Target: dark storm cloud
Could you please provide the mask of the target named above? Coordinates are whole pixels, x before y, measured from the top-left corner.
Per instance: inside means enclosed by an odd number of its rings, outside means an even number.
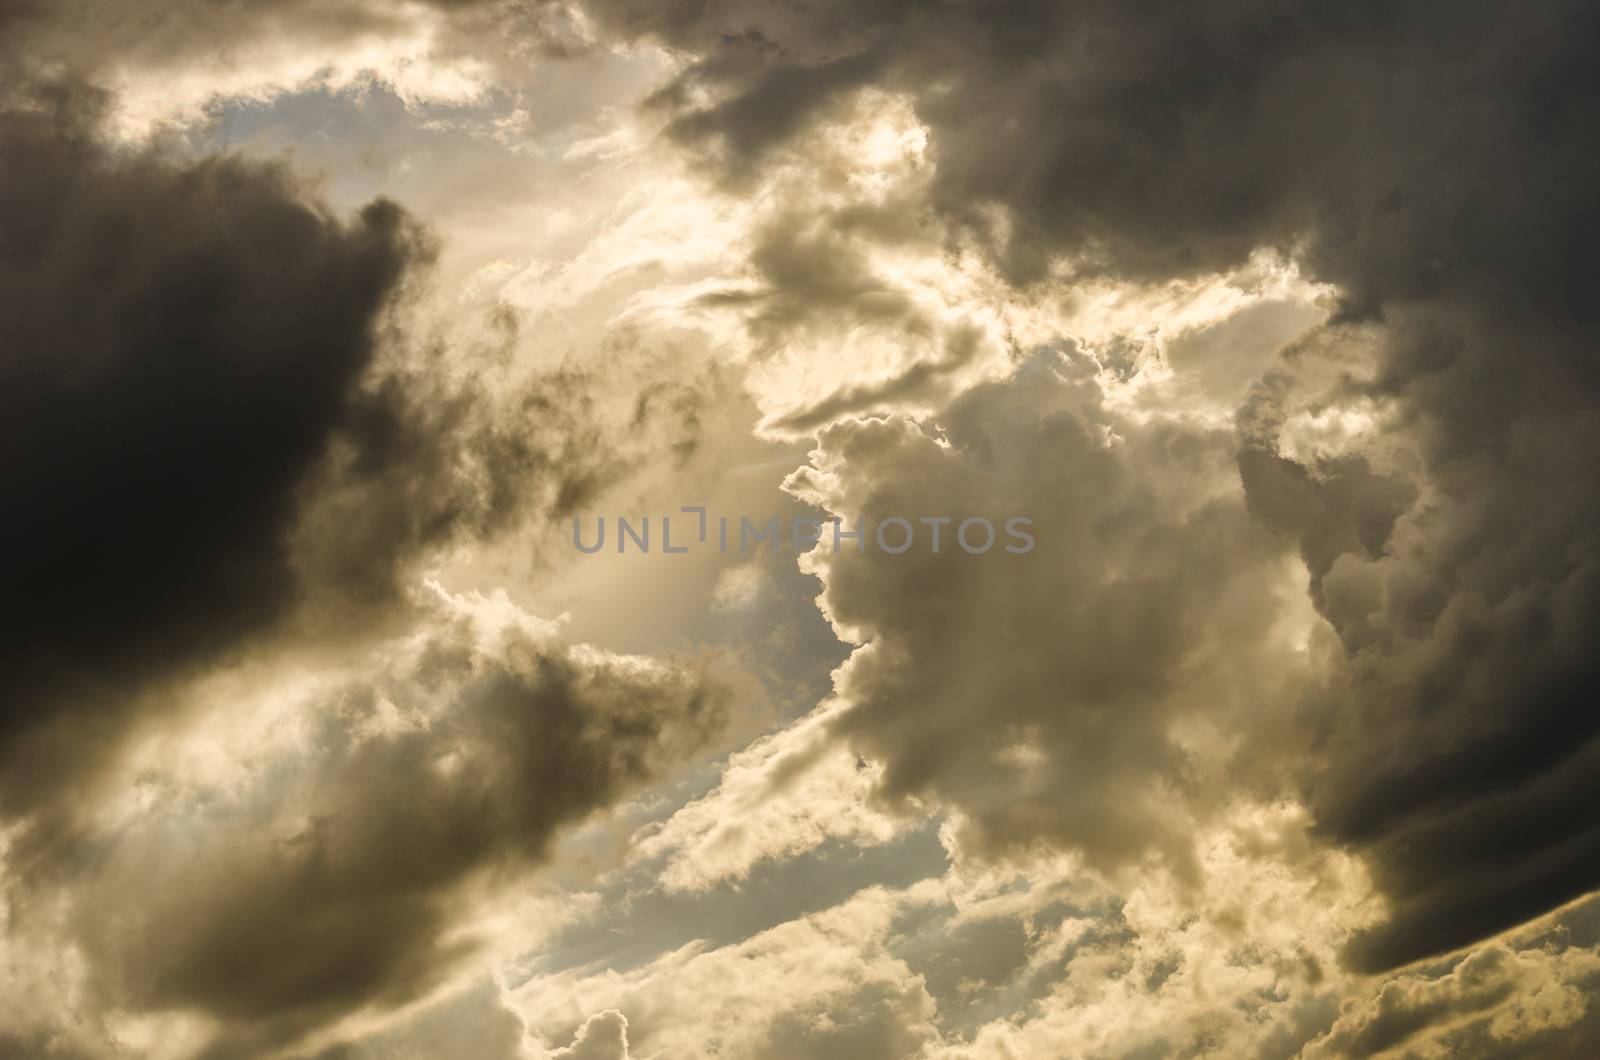
[[[485,939],[461,929],[474,892],[542,859],[557,828],[580,821],[698,749],[723,718],[726,693],[690,665],[579,655],[520,630],[484,635],[457,618],[446,622],[396,661],[305,706],[308,742],[281,760],[267,760],[228,791],[168,791],[159,808],[123,835],[105,837],[72,884],[72,925],[108,1002],[126,1011],[195,1011],[220,1021],[216,1039],[202,1056],[261,1055],[359,1008],[403,1005],[444,982]]]
[[[410,265],[428,254],[426,241],[396,205],[377,201],[345,224],[306,204],[285,172],[218,158],[194,164],[107,151],[94,140],[94,93],[56,85],[0,117],[0,211],[9,219],[0,238],[0,323],[7,337],[0,367],[0,481],[11,513],[0,532],[7,561],[0,576],[0,669],[8,675],[3,800],[14,811],[81,749],[53,720],[98,710],[159,674],[223,654],[233,643],[280,620],[301,589],[285,540],[298,510],[297,491],[337,432],[383,412],[358,387],[373,357],[378,316]],[[380,464],[388,457],[381,443],[368,456]]]
[[[94,136],[100,96],[79,86],[14,88],[13,105],[0,118],[0,320],[0,482],[9,510],[0,532],[0,670],[7,682],[0,732],[0,810],[19,815],[71,796],[83,776],[111,754],[141,711],[171,709],[169,683],[285,635],[339,641],[399,620],[402,570],[432,547],[508,524],[536,497],[560,510],[604,476],[604,447],[572,425],[558,385],[489,405],[470,380],[453,383],[431,354],[379,356],[391,336],[387,310],[432,256],[431,240],[396,204],[379,200],[345,222],[317,207],[286,170],[223,156],[195,159],[103,147]]]
[[[1592,1002],[1600,965],[1581,922],[1593,919],[1593,899],[1562,911],[1531,932],[1517,932],[1456,958],[1428,962],[1345,996],[1336,1020],[1297,1054],[1307,1060],[1385,1056],[1466,1056],[1508,1060],[1515,1057],[1577,1057],[1593,1053],[1598,1014]]]
[[[441,631],[411,587],[418,564],[443,548],[568,512],[615,478],[623,461],[594,408],[591,381],[568,371],[502,387],[493,364],[518,341],[516,319],[503,313],[479,352],[408,334],[403,300],[422,291],[434,241],[399,205],[379,199],[348,220],[331,216],[284,166],[105,145],[98,133],[106,97],[73,81],[8,85],[0,130],[0,486],[7,500],[0,574],[0,813],[27,826],[8,835],[6,908],[17,946],[63,944],[34,932],[63,907],[93,995],[83,1006],[85,1035],[105,1010],[198,1013],[216,1023],[209,1056],[263,1055],[355,1011],[411,1002],[442,982],[480,942],[457,933],[476,888],[541,861],[555,832],[605,806],[697,746],[721,718],[722,694],[693,667],[576,655],[524,636],[482,645],[459,623]],[[220,705],[196,702],[194,680],[236,662],[361,670],[375,641],[417,628],[434,630],[419,658],[318,704],[309,755],[292,754],[227,792],[192,793],[181,777],[140,781],[162,797],[130,827],[109,835],[95,816],[134,797],[101,781],[141,723]],[[699,401],[677,391],[640,397],[630,429],[638,446],[654,445],[661,430],[692,449]]]
[[[718,98],[693,105],[678,121],[753,161],[803,124],[795,109],[815,110],[863,82],[837,73],[872,58],[872,85],[908,92],[937,150],[937,201],[948,213],[981,226],[973,207],[996,203],[1011,213],[1001,257],[1023,278],[1059,254],[1085,267],[1138,277],[1196,273],[1236,264],[1261,245],[1288,248],[1309,237],[1308,258],[1368,299],[1442,288],[1467,272],[1528,270],[1575,292],[1572,274],[1545,254],[1581,246],[1577,234],[1550,221],[1581,205],[1583,184],[1566,166],[1593,166],[1581,147],[1583,46],[1594,17],[1585,5],[1557,0],[1507,10],[1485,6],[1233,2],[1202,7],[1180,3],[826,2],[800,8],[755,2],[661,4],[639,0],[593,0],[589,7],[615,33],[657,38],[701,57],[684,75]],[[1513,263],[1494,256],[1506,241],[1530,248]]]
[[[1352,1005],[1329,1035],[1319,1043],[1329,1054],[1357,1058],[1371,1057],[1405,1043],[1429,1027],[1462,1016],[1488,1010],[1506,1001],[1519,987],[1509,967],[1515,959],[1509,951],[1497,947],[1475,952],[1448,976],[1438,980],[1398,979],[1387,982],[1366,1012]]]
[[[1259,426],[1263,399],[1284,377],[1260,388],[1241,419],[1245,441],[1239,464],[1254,510],[1265,522],[1297,537],[1312,578],[1311,595],[1340,636],[1348,664],[1302,704],[1301,715],[1316,746],[1305,787],[1323,833],[1361,848],[1394,907],[1391,922],[1358,938],[1349,956],[1362,969],[1380,968],[1469,943],[1592,889],[1600,879],[1600,841],[1591,818],[1575,810],[1600,798],[1600,745],[1590,705],[1600,673],[1592,648],[1600,634],[1600,553],[1595,534],[1600,498],[1583,466],[1600,443],[1600,420],[1575,373],[1551,356],[1564,339],[1553,323],[1518,340],[1491,322],[1464,313],[1450,321],[1455,361],[1408,383],[1398,405],[1410,419],[1403,434],[1418,448],[1422,469],[1377,472],[1358,458],[1300,463],[1285,458]],[[1392,364],[1419,340],[1416,309],[1393,310],[1379,337]],[[1489,369],[1515,342],[1535,342],[1521,363]],[[1518,390],[1542,388],[1564,377],[1564,395],[1530,402]],[[1437,342],[1438,315],[1428,312],[1427,335]]]
[[[751,68],[750,78],[738,95],[714,109],[690,110],[673,119],[667,131],[676,141],[714,151],[725,170],[732,176],[745,176],[760,157],[810,125],[827,106],[851,90],[868,85],[881,68],[877,53],[865,52],[811,64],[761,63],[760,59],[771,51],[771,44],[759,38],[743,38],[729,43],[753,50],[753,62],[732,64],[734,69]],[[654,98],[658,105],[669,108],[699,82],[719,82],[731,73],[720,60],[694,65]]]
[[[702,297],[706,305],[750,308],[750,327],[765,349],[774,349],[798,331],[826,327],[842,319],[859,326],[898,326],[911,336],[925,337],[932,329],[907,294],[875,272],[856,246],[825,221],[819,225],[810,219],[789,214],[767,227],[756,240],[750,259],[757,285],[714,292]]]
[[[1340,635],[1349,665],[1306,719],[1308,732],[1330,734],[1309,759],[1306,789],[1325,835],[1366,852],[1396,916],[1351,953],[1362,967],[1389,965],[1478,939],[1600,884],[1600,835],[1584,808],[1600,797],[1595,714],[1599,487],[1588,464],[1600,441],[1589,255],[1600,234],[1592,52],[1600,10],[1571,0],[1527,4],[1113,3],[668,3],[596,0],[589,6],[613,33],[657,38],[699,58],[684,74],[676,129],[740,174],[861,82],[840,73],[870,67],[873,84],[909,95],[937,161],[932,203],[978,238],[1016,281],[1039,279],[1050,267],[1143,280],[1200,274],[1240,265],[1255,248],[1275,248],[1342,292],[1342,320],[1375,329],[1378,370],[1360,394],[1388,409],[1387,430],[1417,455],[1410,469],[1383,469],[1359,454],[1324,464],[1285,457],[1275,439],[1246,438],[1240,463],[1253,514],[1301,542],[1317,603]]]

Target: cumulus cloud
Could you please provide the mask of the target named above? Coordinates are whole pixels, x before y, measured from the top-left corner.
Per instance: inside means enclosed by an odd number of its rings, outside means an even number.
[[[1349,924],[1363,920],[1367,889],[1358,861],[1309,842],[1305,813],[1285,804],[1236,810],[1195,834],[1195,869],[1188,879],[1148,871],[1118,894],[1089,886],[1076,859],[1035,860],[1004,871],[962,861],[948,880],[956,912],[908,933],[900,951],[916,950],[930,977],[975,951],[974,929],[984,927],[993,938],[1006,929],[1016,941],[1012,957],[939,992],[945,1038],[928,1054],[946,1060],[999,1056],[1103,1057],[1208,1055],[1288,1058],[1334,1020],[1341,990],[1335,954]]]
[[[340,222],[305,201],[286,172],[219,159],[199,164],[108,153],[93,138],[93,94],[55,85],[0,118],[6,164],[0,190],[7,216],[0,311],[10,337],[4,359],[3,480],[20,516],[5,521],[4,667],[9,676],[4,800],[13,809],[71,776],[66,758],[92,752],[53,731],[55,718],[110,713],[144,682],[222,653],[281,619],[307,587],[286,542],[303,504],[299,491],[335,439],[353,446],[358,474],[377,479],[393,467],[411,434],[383,394],[362,391],[374,358],[381,313],[414,263],[427,257],[427,240],[395,204],[376,201],[350,222]],[[369,543],[392,554],[409,546],[402,533]]]
[[[1574,1027],[1588,1008],[1586,991],[1600,971],[1594,951],[1567,947],[1513,948],[1497,943],[1472,951],[1444,974],[1409,973],[1386,981],[1372,996],[1347,998],[1332,1028],[1302,1051],[1305,1060],[1327,1057],[1363,1058],[1382,1055],[1451,1055],[1466,1041],[1475,1041],[1469,1055],[1506,1056],[1519,1054]]]
[[[318,694],[297,709],[302,737],[275,753],[247,758],[217,787],[158,772],[142,781],[154,796],[116,832],[93,837],[69,873],[53,878],[66,896],[68,935],[88,960],[92,982],[115,1011],[196,1013],[215,1024],[215,1038],[200,1055],[259,1055],[370,1006],[394,1008],[441,986],[484,941],[470,925],[473,901],[545,856],[556,830],[586,818],[695,751],[722,722],[726,693],[692,666],[568,648],[503,604],[489,610],[506,617],[490,622],[464,602],[376,657],[376,669]],[[14,899],[50,905],[45,893],[35,891]]]
[[[899,417],[845,421],[823,431],[809,466],[790,477],[790,489],[852,525],[860,518],[896,546],[905,530],[883,525],[891,517],[909,521],[915,540],[902,554],[828,539],[806,558],[826,584],[821,604],[842,635],[861,644],[836,677],[843,708],[833,728],[862,754],[885,765],[879,791],[892,799],[929,798],[962,811],[974,849],[1021,850],[1037,842],[1066,844],[1107,870],[1131,865],[1152,854],[1183,864],[1193,823],[1230,797],[1212,787],[1228,756],[1228,730],[1270,720],[1272,705],[1301,673],[1305,633],[1288,598],[1290,555],[1248,515],[1234,472],[1231,434],[1163,419],[1139,424],[1106,407],[1096,362],[1078,350],[1044,350],[1009,381],[974,388],[926,425]],[[987,518],[997,541],[984,555],[969,554],[958,542],[959,523]],[[1006,551],[1005,525],[1025,517],[1035,545],[1022,555]]]
[[[629,1060],[626,1017],[613,1008],[590,1016],[579,1028],[572,1044],[548,1054],[552,1060]]]
[[[1367,328],[1368,369],[1308,398],[1330,414],[1379,412],[1340,452],[1294,453],[1282,438],[1244,438],[1239,467],[1259,521],[1296,540],[1311,570],[1311,592],[1344,648],[1303,731],[1337,735],[1308,755],[1305,791],[1330,838],[1365,850],[1396,910],[1394,924],[1352,949],[1351,960],[1374,969],[1466,944],[1600,884],[1592,828],[1560,807],[1592,802],[1594,732],[1581,705],[1596,676],[1582,645],[1592,641],[1595,493],[1577,455],[1594,448],[1593,302],[1580,279],[1598,215],[1587,192],[1600,160],[1584,132],[1596,119],[1587,81],[1594,10],[1563,0],[1513,10],[1383,6],[1031,4],[654,4],[598,0],[589,7],[609,33],[661,41],[689,58],[676,85],[661,97],[678,140],[746,182],[866,90],[899,94],[925,129],[936,168],[921,202],[977,241],[1014,282],[1115,277],[1142,284],[1226,271],[1269,249],[1338,293],[1337,330]],[[1409,453],[1409,466],[1389,464],[1392,449]]]
[[[1241,413],[1241,473],[1260,520],[1297,540],[1311,576],[1310,595],[1340,637],[1346,662],[1304,698],[1302,734],[1315,741],[1304,787],[1329,836],[1365,849],[1395,907],[1392,923],[1356,941],[1351,960],[1371,970],[1456,947],[1508,927],[1593,888],[1596,860],[1591,827],[1562,808],[1589,800],[1595,747],[1581,703],[1590,677],[1595,557],[1587,512],[1597,502],[1572,461],[1594,429],[1594,414],[1581,408],[1532,410],[1510,395],[1492,395],[1487,363],[1458,363],[1399,395],[1380,375],[1414,343],[1441,340],[1435,315],[1398,311],[1380,332],[1339,325],[1288,353],[1282,370],[1270,373]],[[1318,406],[1359,410],[1380,440],[1337,438],[1292,457],[1283,455],[1306,409]],[[1495,332],[1487,320],[1475,334],[1463,331],[1465,317],[1448,325],[1468,361],[1488,357]],[[1352,347],[1375,347],[1365,372],[1329,371]],[[1461,416],[1475,405],[1477,436]]]
[[[1586,257],[1595,238],[1591,8],[1570,0],[1492,9],[1449,5],[923,3],[427,0],[396,5],[73,0],[0,11],[0,331],[0,482],[12,504],[0,577],[0,808],[9,900],[0,952],[0,1054],[259,1055],[1018,1057],[1589,1055],[1600,1041],[1593,919],[1600,730],[1593,722],[1600,498],[1585,460],[1600,444]],[[286,166],[194,153],[205,138],[112,148],[107,141],[306,87],[385,86],[386,121],[320,126],[351,189],[432,187],[462,142],[482,149],[421,207],[463,230],[467,290],[416,306],[440,239],[386,198],[339,217]],[[568,563],[545,520],[604,498],[661,513],[688,502],[910,522],[912,549],[821,545],[803,560]],[[738,732],[756,739],[716,767],[699,758],[730,696],[702,661],[708,640],[731,645],[763,686]],[[590,913],[547,951],[510,898],[534,870]],[[291,144],[320,113],[365,106],[355,92],[261,118]],[[560,61],[608,49],[605,92],[563,91]],[[629,116],[566,123],[555,111],[618,106],[664,76]],[[986,516],[1003,546],[971,556],[957,529]],[[581,647],[517,608],[578,614]],[[559,107],[525,108],[532,62]],[[1032,549],[1005,552],[1010,518],[1027,517]],[[490,174],[508,144],[538,165]]]
[[[333,215],[285,165],[104,143],[105,95],[76,81],[8,82],[0,126],[0,200],[11,223],[0,237],[0,319],[10,340],[0,361],[0,479],[17,509],[0,536],[7,554],[0,661],[8,682],[0,772],[10,922],[26,967],[57,977],[63,997],[12,1021],[19,1042],[73,1040],[94,1056],[120,1042],[184,1055],[262,1055],[359,1014],[407,1005],[445,984],[481,941],[462,931],[483,888],[543,860],[552,835],[616,801],[694,750],[721,722],[724,692],[697,667],[579,651],[523,635],[480,644],[463,619],[442,621],[420,572],[455,548],[564,514],[618,474],[621,459],[582,372],[512,370],[498,363],[519,340],[511,314],[481,340],[495,349],[459,349],[401,305],[423,291],[437,239],[396,204],[380,198],[347,220]],[[693,431],[693,398],[654,403],[617,395],[636,449]],[[271,734],[275,723],[308,725],[304,739],[231,772],[223,748],[241,732]],[[159,761],[164,740],[191,747],[180,769]],[[43,995],[32,974],[19,977],[19,996]]]
[[[145,707],[162,708],[158,688],[279,635],[343,638],[353,623],[379,627],[402,611],[407,564],[465,534],[485,535],[533,508],[576,504],[609,459],[604,445],[555,428],[573,422],[555,380],[489,401],[470,375],[451,371],[438,353],[398,342],[390,309],[420,282],[434,242],[398,205],[379,199],[345,222],[315,203],[287,169],[221,156],[191,161],[159,151],[112,151],[96,140],[102,96],[73,82],[29,87],[0,118],[0,198],[13,223],[0,238],[0,314],[10,339],[3,361],[3,483],[18,512],[1,533],[6,554],[1,662],[9,678],[0,800],[12,815],[47,805],[114,749],[127,722]]]

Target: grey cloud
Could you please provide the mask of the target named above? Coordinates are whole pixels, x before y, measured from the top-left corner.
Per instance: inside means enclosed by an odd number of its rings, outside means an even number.
[[[1416,456],[1379,472],[1359,456],[1302,463],[1283,457],[1259,410],[1295,392],[1296,364],[1261,388],[1241,419],[1240,469],[1255,513],[1297,539],[1312,577],[1311,596],[1342,639],[1346,663],[1300,707],[1311,740],[1303,784],[1325,835],[1364,851],[1394,910],[1390,922],[1356,939],[1348,956],[1360,968],[1375,970],[1470,943],[1591,890],[1600,879],[1600,854],[1592,822],[1572,810],[1595,799],[1596,729],[1584,708],[1598,673],[1589,648],[1597,634],[1595,517],[1600,503],[1577,454],[1594,449],[1596,419],[1578,388],[1563,402],[1527,409],[1522,389],[1542,389],[1565,372],[1534,362],[1500,385],[1488,378],[1494,331],[1467,332],[1454,320],[1458,366],[1424,374],[1408,391],[1406,440]],[[1437,314],[1397,313],[1379,336],[1390,362],[1409,354],[1392,348],[1439,341]],[[1476,415],[1476,434],[1462,414]]]
[[[1163,853],[1181,873],[1189,862],[1187,811],[1205,815],[1214,804],[1203,770],[1175,733],[1179,719],[1203,717],[1223,726],[1247,723],[1295,668],[1271,643],[1273,581],[1282,576],[1285,551],[1248,514],[1232,474],[1232,443],[1226,432],[1124,420],[1103,407],[1087,356],[1043,352],[1012,380],[978,387],[957,400],[925,431],[900,418],[844,422],[820,432],[813,472],[795,477],[795,488],[848,518],[984,515],[998,527],[1014,514],[1030,517],[1037,547],[1028,554],[965,555],[946,526],[941,554],[932,554],[929,527],[917,527],[922,545],[902,555],[850,549],[825,556],[823,603],[832,620],[869,641],[845,666],[836,684],[852,708],[838,722],[841,735],[886,765],[882,792],[894,800],[930,795],[963,813],[971,828],[962,845],[998,852],[1024,850],[1041,841],[1077,847],[1103,869],[1127,865],[1150,853]]]
[[[1591,1000],[1599,971],[1595,952],[1558,928],[1540,944],[1528,936],[1492,943],[1455,960],[1411,971],[1348,994],[1332,1027],[1307,1044],[1300,1055],[1307,1060],[1337,1057],[1460,1055],[1508,1060],[1516,1056],[1587,1056],[1595,1039],[1596,1014]]]
[[[1039,371],[967,394],[924,431],[900,420],[846,421],[821,435],[845,514],[994,507],[1034,515],[1042,547],[1033,557],[840,557],[828,573],[828,607],[875,640],[848,669],[846,736],[887,763],[886,795],[943,799],[972,824],[965,839],[994,853],[1053,842],[1122,866],[1155,849],[1182,864],[1187,814],[1275,773],[1306,798],[1325,839],[1364,853],[1393,914],[1349,953],[1358,969],[1379,969],[1470,943],[1600,885],[1600,844],[1593,821],[1600,729],[1592,719],[1600,569],[1594,305],[1586,260],[1596,239],[1592,5],[1327,4],[757,3],[593,0],[602,27],[689,52],[685,76],[655,99],[676,139],[742,180],[864,84],[905,93],[931,134],[931,205],[1022,285],[1065,271],[1151,281],[1211,273],[1273,248],[1340,292],[1341,315],[1316,341],[1371,341],[1374,367],[1309,399],[1382,407],[1368,443],[1325,457],[1291,450],[1279,404],[1308,398],[1317,350],[1290,352],[1246,399],[1237,436],[1109,413],[1086,378]],[[0,361],[0,477],[24,517],[0,532],[9,566],[0,666],[13,680],[0,799],[23,809],[70,787],[168,678],[225,659],[315,603],[340,626],[354,603],[390,600],[398,567],[451,534],[493,526],[519,503],[491,480],[457,491],[456,462],[548,471],[551,459],[420,375],[374,370],[374,327],[428,242],[389,204],[342,223],[311,205],[283,171],[224,160],[194,164],[104,151],[66,93],[5,117],[0,318],[12,354]],[[484,832],[463,826],[463,848],[427,870],[366,851],[345,821],[392,828],[374,803],[328,781],[304,796],[341,809],[291,850],[335,856],[333,876],[275,876],[248,841],[226,853],[252,886],[197,909],[302,907],[329,918],[326,1014],[428,983],[447,897],[484,866]],[[18,46],[98,71],[113,61],[175,66],[282,24],[299,40],[346,41],[391,17],[368,5],[284,3],[240,9],[193,3],[8,7],[0,23]],[[821,313],[915,325],[830,230],[765,244],[757,303],[776,334]],[[193,935],[138,1000],[222,1011],[270,1041],[312,1018],[271,974],[288,960],[218,912],[208,928],[269,954],[246,989],[206,981],[209,942]],[[1280,560],[1298,551],[1333,644],[1313,643],[1314,683],[1269,646]],[[839,394],[790,421],[798,429],[938,389],[933,367]],[[1260,754],[1219,781],[1173,735],[1180,722],[1249,734]],[[406,804],[385,775],[442,785],[398,739],[350,760],[352,774]],[[352,913],[356,879],[382,861],[396,876],[394,896]],[[511,857],[537,858],[539,827],[489,820]],[[399,942],[365,932],[396,909],[422,930]],[[1374,1022],[1368,1044],[1405,1041],[1404,1019]],[[615,790],[603,783],[551,812],[604,802]],[[575,475],[561,507],[597,480]]]
[[[726,290],[705,296],[706,305],[752,307],[751,327],[757,338],[772,347],[796,330],[827,326],[841,319],[859,324],[904,327],[910,334],[926,333],[927,326],[906,294],[875,273],[863,258],[859,248],[829,223],[818,224],[787,214],[769,225],[758,237],[749,260],[759,282],[753,290]]]
[[[131,698],[145,682],[226,653],[239,640],[279,622],[304,589],[284,542],[300,508],[299,489],[335,437],[356,447],[360,476],[378,479],[411,438],[386,396],[361,389],[374,360],[380,315],[410,269],[430,254],[426,238],[396,205],[379,200],[345,224],[304,200],[287,172],[218,158],[196,163],[106,151],[94,139],[95,96],[79,87],[56,85],[37,90],[34,106],[0,115],[0,209],[13,220],[0,238],[0,319],[8,335],[0,372],[0,477],[14,512],[0,532],[6,554],[1,664],[9,685],[1,799],[12,812],[71,776],[67,756],[93,752],[90,741],[74,748],[56,725],[61,716],[116,718],[112,701]]]
[[[734,173],[772,154],[772,138],[746,136],[752,110],[766,107],[780,133],[805,128],[798,104],[817,116],[856,84],[832,72],[872,58],[874,86],[906,94],[928,130],[937,167],[929,200],[951,224],[972,234],[1019,284],[1051,273],[1158,281],[1231,269],[1263,247],[1292,257],[1308,276],[1338,288],[1341,326],[1375,333],[1376,365],[1334,401],[1373,399],[1387,411],[1375,449],[1394,443],[1415,455],[1403,469],[1356,450],[1332,462],[1286,455],[1275,440],[1245,439],[1239,461],[1253,513],[1297,542],[1311,569],[1314,598],[1340,637],[1345,658],[1300,708],[1310,741],[1297,768],[1326,837],[1364,852],[1397,912],[1395,922],[1351,951],[1362,968],[1392,965],[1479,939],[1600,885],[1600,852],[1590,818],[1571,809],[1594,804],[1592,710],[1597,505],[1585,454],[1594,452],[1597,391],[1588,260],[1600,223],[1590,190],[1600,179],[1592,73],[1593,5],[1557,0],[1509,7],[1421,4],[825,3],[800,8],[764,3],[658,4],[596,0],[589,6],[615,34],[653,37],[700,59],[680,124],[715,139]],[[765,86],[808,76],[812,82],[774,103]]]
[[[856,330],[884,337],[896,343],[938,347],[937,357],[916,359],[882,380],[845,384],[834,393],[795,410],[769,416],[762,427],[778,432],[809,433],[846,415],[886,411],[911,404],[931,409],[945,404],[957,389],[956,377],[984,353],[982,329],[970,323],[949,324],[938,319],[903,286],[877,272],[865,254],[866,241],[876,241],[883,236],[846,207],[814,217],[787,211],[765,225],[756,238],[749,257],[753,283],[702,295],[701,305],[743,310],[750,335],[761,355],[778,354],[804,339],[836,344],[843,333]]]
[[[522,1019],[506,1006],[500,986],[486,978],[375,1033],[314,1053],[314,1060],[375,1060],[396,1056],[433,1057],[469,1057],[473,1060],[533,1060],[537,1057]]]
[[[8,338],[0,364],[0,480],[13,510],[0,533],[9,561],[0,575],[0,665],[9,689],[0,720],[0,809],[12,817],[38,814],[39,843],[51,842],[90,780],[141,716],[172,710],[174,686],[201,671],[275,648],[333,645],[394,630],[407,620],[406,577],[417,560],[465,537],[484,538],[546,513],[562,516],[620,474],[623,459],[587,408],[589,381],[570,372],[491,391],[473,361],[486,358],[402,333],[395,305],[421,289],[434,240],[396,204],[379,199],[345,222],[315,203],[288,169],[222,155],[188,158],[156,150],[111,150],[97,139],[103,96],[74,82],[12,86],[17,104],[0,115],[0,208],[13,222],[0,237],[0,323]],[[654,438],[655,423],[679,413],[650,411],[636,428]]]
[[[688,89],[703,82],[723,80],[728,74],[727,66],[751,70],[750,77],[737,95],[713,109],[689,110],[670,122],[667,131],[672,138],[691,147],[715,152],[725,173],[735,178],[746,176],[761,156],[810,126],[822,115],[829,103],[870,82],[882,65],[880,54],[868,50],[811,64],[767,63],[761,61],[771,46],[763,39],[746,37],[725,40],[725,47],[743,47],[754,51],[751,62],[702,62],[690,68],[656,97],[657,106],[665,107],[689,94]]]
[[[27,1034],[16,1034],[0,1031],[0,1060],[35,1060],[39,1057],[46,1056],[63,1060],[93,1060],[93,1054],[79,1050],[74,1046],[61,1040],[60,1036],[48,1030]]]
[[[1510,972],[1511,955],[1504,949],[1492,948],[1474,953],[1446,978],[1438,980],[1393,980],[1386,982],[1366,1010],[1353,1005],[1319,1044],[1335,1055],[1363,1058],[1379,1054],[1401,1044],[1432,1025],[1457,1017],[1489,1009],[1506,1001],[1517,987]]]
[[[255,768],[235,793],[172,787],[123,835],[96,835],[58,883],[71,897],[70,928],[108,1005],[126,1011],[188,1011],[210,1016],[219,1026],[204,1056],[266,1055],[363,1008],[380,1011],[416,1000],[445,982],[485,940],[460,928],[475,898],[543,859],[558,829],[581,821],[694,752],[722,723],[726,692],[689,663],[653,663],[578,654],[513,630],[484,641],[456,620],[375,674],[306,705],[310,747]]]
[[[766,3],[658,4],[627,0],[595,0],[588,7],[616,34],[655,37],[701,58],[696,74],[723,98],[681,119],[697,128],[718,127],[728,144],[756,155],[771,139],[740,134],[760,109],[780,135],[798,129],[795,107],[815,109],[855,83],[835,71],[871,56],[879,68],[872,84],[908,93],[931,131],[938,159],[938,202],[953,215],[980,225],[971,207],[993,202],[1014,217],[1002,256],[1022,276],[1057,255],[1122,275],[1170,276],[1236,265],[1258,246],[1292,247],[1309,235],[1308,258],[1346,284],[1371,275],[1357,301],[1439,290],[1446,269],[1487,281],[1506,264],[1491,257],[1500,244],[1573,248],[1573,235],[1550,227],[1562,207],[1583,205],[1554,163],[1594,164],[1569,134],[1582,126],[1569,89],[1582,61],[1584,6],[1554,1],[1510,12],[1437,3],[1407,6],[1234,3],[1200,9],[1184,4],[824,3],[797,9]],[[1522,195],[1504,167],[1517,164],[1554,202]],[[1571,277],[1531,258],[1524,262],[1571,291]],[[1467,209],[1475,193],[1502,211]],[[1517,232],[1517,220],[1537,222],[1537,232]],[[781,93],[769,89],[775,79],[795,82]]]
[[[979,350],[979,338],[975,328],[958,328],[944,339],[942,355],[936,360],[919,361],[883,382],[847,386],[818,402],[776,420],[770,425],[778,430],[798,432],[812,431],[846,416],[883,412],[912,403],[937,407],[949,399],[949,377],[972,361]]]

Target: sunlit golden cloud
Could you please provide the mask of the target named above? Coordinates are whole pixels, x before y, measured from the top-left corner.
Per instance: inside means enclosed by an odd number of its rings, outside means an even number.
[[[372,1060],[1056,1060],[1066,1058],[1590,1057],[1600,1050],[1600,852],[1593,818],[1600,754],[1591,708],[1600,600],[1600,497],[1587,464],[1600,439],[1586,256],[1594,228],[1590,9],[1564,0],[1513,8],[999,4],[453,0],[69,1],[0,13],[0,553],[0,868],[0,1057]]]

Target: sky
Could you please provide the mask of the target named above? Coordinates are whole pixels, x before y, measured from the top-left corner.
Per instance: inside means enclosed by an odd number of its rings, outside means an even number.
[[[4,1060],[1241,1060],[1590,1058],[1600,1054],[1600,433],[1599,309],[1589,264],[1599,237],[1595,4],[1216,0],[13,0],[0,4],[0,1048]]]

